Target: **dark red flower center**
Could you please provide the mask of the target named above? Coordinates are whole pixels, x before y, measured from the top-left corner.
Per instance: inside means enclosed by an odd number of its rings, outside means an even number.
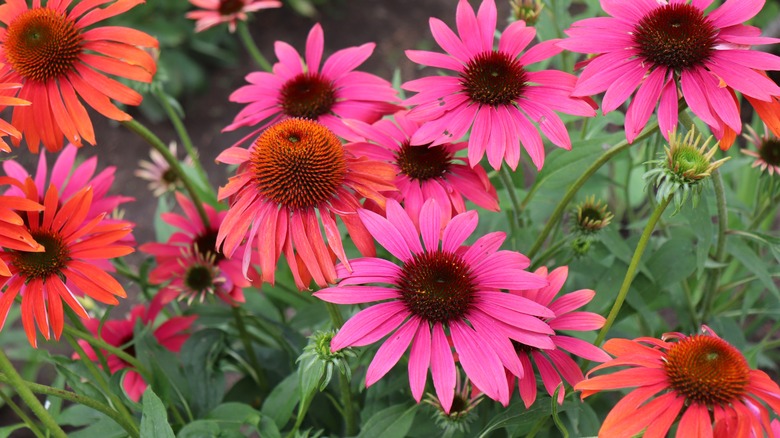
[[[717,31],[710,21],[705,18],[701,10],[689,4],[677,3],[658,7],[639,21],[635,28],[634,35],[634,40],[642,56],[654,64],[668,67],[679,71],[702,64],[711,54],[716,43]]]
[[[462,318],[470,308],[474,298],[475,288],[473,276],[468,266],[460,256],[449,252],[438,251],[416,254],[412,260],[404,264],[398,284],[401,294],[401,298],[411,313],[429,322],[439,322],[443,323]]]
[[[240,12],[244,6],[244,0],[220,0],[218,8],[219,15],[226,16]]]
[[[68,261],[70,252],[60,235],[50,231],[37,231],[30,233],[32,237],[46,249],[42,252],[30,252],[14,251],[10,262],[17,268],[19,274],[26,279],[45,279],[51,276],[60,274]]]
[[[767,165],[774,166],[780,166],[780,139],[772,138],[763,142],[760,147],[758,153],[761,158]]]
[[[504,52],[494,51],[489,51],[480,54],[470,60],[461,74],[461,83],[472,100],[482,104],[496,106],[510,104],[521,96],[526,87],[527,75],[525,70],[517,58],[512,58]]]
[[[196,237],[193,242],[193,249],[205,260],[209,260],[213,257],[214,258],[213,262],[216,266],[217,263],[225,258],[223,254],[216,249],[217,234],[217,230],[209,229],[202,234]]]
[[[16,17],[7,27],[4,48],[8,62],[14,70],[27,80],[42,82],[59,77],[72,70],[80,55],[82,37],[74,22],[67,18],[65,14],[58,12],[53,9],[39,7],[25,12]]]
[[[335,102],[335,92],[332,83],[324,78],[319,73],[301,73],[284,84],[280,92],[281,98],[281,104],[285,115],[292,117],[315,119],[321,115],[328,113]],[[311,69],[316,66],[310,66]]]
[[[726,405],[742,396],[748,383],[750,370],[744,356],[735,348],[722,339],[713,336],[697,335],[681,340],[673,345],[668,351],[664,366],[671,386],[674,390],[683,395],[689,400],[708,405]]]
[[[441,146],[430,147],[427,145],[412,146],[406,141],[395,154],[397,163],[400,168],[402,173],[412,179],[423,181],[434,178],[442,177],[449,169],[453,156],[445,147]]]
[[[214,278],[213,267],[202,265],[192,265],[187,268],[183,280],[185,285],[192,291],[199,292],[211,289],[214,285]]]
[[[250,157],[252,173],[258,189],[263,196],[273,201],[294,210],[317,206],[331,199],[344,182],[346,174],[346,163],[345,152],[339,139],[326,127],[312,120],[298,119],[287,119],[268,128],[256,141]]]

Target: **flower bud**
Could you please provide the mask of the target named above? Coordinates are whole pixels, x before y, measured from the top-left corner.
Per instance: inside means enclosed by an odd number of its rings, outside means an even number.
[[[517,21],[522,20],[529,26],[533,26],[537,21],[542,10],[545,7],[541,0],[510,0],[510,5],[512,12],[512,20]]]

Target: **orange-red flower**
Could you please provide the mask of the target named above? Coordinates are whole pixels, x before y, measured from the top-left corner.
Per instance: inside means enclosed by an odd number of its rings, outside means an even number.
[[[20,211],[40,211],[44,208],[38,202],[21,197],[15,196],[0,196],[0,247],[11,250],[33,252],[40,252],[44,250],[42,246],[37,243],[30,234],[24,225],[24,221],[18,213]],[[11,271],[1,257],[0,259],[0,277],[6,277],[11,275]],[[0,177],[0,185],[11,184],[21,188],[24,187],[16,180],[9,177]]]
[[[114,26],[90,27],[95,23],[120,14],[143,2],[143,0],[84,0],[70,8],[72,0],[48,0],[46,6],[41,6],[41,0],[33,0],[31,8],[24,0],[9,0],[0,6],[0,82],[22,83],[18,97],[33,104],[29,106],[18,106],[13,109],[12,124],[23,133],[30,151],[37,152],[41,141],[50,152],[63,148],[63,136],[79,147],[83,140],[95,145],[94,129],[82,100],[99,113],[111,119],[124,121],[132,118],[115,106],[111,99],[127,105],[139,105],[143,97],[127,86],[105,75],[108,74],[142,82],[150,82],[156,70],[156,61],[141,47],[158,47],[156,39],[138,30]],[[111,3],[101,9],[96,6]],[[14,144],[18,146],[19,140],[14,138]]]
[[[126,297],[126,292],[114,278],[94,264],[105,259],[123,256],[133,252],[133,248],[116,243],[131,231],[132,223],[116,221],[109,223],[103,220],[105,212],[90,219],[88,217],[94,190],[88,185],[61,204],[57,186],[50,184],[43,198],[44,212],[28,211],[23,224],[27,233],[46,249],[39,252],[24,252],[8,249],[0,253],[0,258],[9,268],[11,276],[0,278],[0,290],[5,289],[0,299],[0,330],[4,324],[9,310],[17,295],[22,294],[22,323],[29,341],[35,348],[37,344],[35,328],[36,324],[45,338],[49,340],[51,331],[58,340],[64,327],[63,301],[84,319],[89,316],[75,297],[83,293],[98,301],[110,304],[119,304],[115,296]],[[29,176],[24,183],[25,199],[32,201],[39,200],[38,188]]]
[[[6,94],[10,93],[15,94],[22,84],[14,83],[0,83],[0,109],[8,106],[30,105],[28,102]],[[0,119],[0,151],[9,152],[11,149],[2,137],[9,135],[17,140],[20,140],[22,135],[13,125],[4,120]]]

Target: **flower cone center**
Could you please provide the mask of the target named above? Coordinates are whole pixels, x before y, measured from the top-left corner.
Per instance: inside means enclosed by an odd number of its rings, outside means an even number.
[[[470,60],[461,74],[461,83],[472,100],[482,104],[496,106],[510,104],[521,96],[526,86],[527,78],[526,72],[518,60],[502,52],[494,51],[488,51],[480,54]]]
[[[658,7],[639,21],[635,28],[634,39],[642,56],[653,63],[671,68],[679,71],[702,64],[711,54],[715,45],[717,32],[713,25],[707,20],[699,9],[689,4],[676,3]]]
[[[284,84],[280,92],[283,111],[287,116],[292,117],[315,119],[321,115],[328,113],[335,102],[335,94],[332,83],[324,78],[319,73],[301,73]]]
[[[769,139],[764,142],[759,149],[759,155],[764,162],[771,166],[780,166],[780,140],[776,139]]]
[[[244,5],[244,0],[220,0],[219,4],[218,9],[219,14],[225,16],[237,13],[243,9]]]
[[[60,236],[52,232],[32,232],[32,237],[46,249],[42,252],[30,252],[14,251],[11,263],[15,266],[21,276],[27,279],[45,279],[49,277],[60,273],[69,259],[69,251],[67,247]]]
[[[41,82],[60,77],[72,69],[81,52],[81,44],[82,38],[73,21],[68,19],[65,15],[52,9],[44,8],[35,8],[21,14],[9,24],[6,30],[6,40],[4,46],[7,59],[12,68],[26,79]]]
[[[434,147],[428,147],[427,145],[413,146],[406,142],[396,154],[396,160],[402,172],[410,178],[422,181],[443,176],[448,170],[451,163],[452,154],[443,147],[438,146]]]
[[[188,268],[184,277],[184,284],[190,289],[194,291],[202,291],[207,290],[213,287],[214,275],[212,274],[212,270],[209,266],[201,265],[193,265]]]
[[[217,234],[216,230],[209,229],[202,234],[196,237],[193,242],[193,250],[197,252],[204,260],[209,260],[214,259],[213,263],[216,264],[225,258],[223,254],[216,249]]]
[[[268,199],[292,209],[299,209],[317,206],[331,199],[344,182],[346,174],[346,165],[345,152],[339,139],[326,127],[314,121],[302,119],[287,119],[270,127],[256,140],[250,159],[255,182],[260,193]]]
[[[708,405],[717,405],[724,406],[743,395],[749,380],[749,368],[741,353],[722,339],[711,336],[698,335],[683,339],[672,346],[667,353],[667,360],[665,364],[665,369],[672,388],[690,400]]]
[[[462,318],[471,307],[474,297],[475,290],[473,277],[469,268],[460,256],[449,252],[436,251],[423,253],[415,255],[414,259],[404,264],[398,285],[400,290],[402,299],[411,313],[433,323],[438,322],[445,323],[449,321]]]

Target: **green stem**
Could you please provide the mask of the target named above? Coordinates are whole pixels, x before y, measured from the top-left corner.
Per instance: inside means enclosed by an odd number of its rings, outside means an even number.
[[[232,309],[236,324],[241,340],[249,360],[250,365],[254,371],[256,382],[260,388],[260,389],[264,391],[268,389],[268,385],[263,370],[258,362],[256,353],[253,346],[252,341],[246,327],[243,317],[241,308],[232,305]]]
[[[25,424],[30,431],[38,438],[46,438],[46,437],[34,421],[13,401],[11,397],[6,394],[2,391],[0,391],[0,396],[3,400],[16,414]],[[0,376],[4,377],[1,373]]]
[[[566,209],[569,203],[586,181],[602,167],[606,162],[632,145],[625,140],[605,151],[596,161],[592,163],[578,179],[570,185],[568,190],[558,204],[531,248],[526,255],[532,259],[541,248],[548,236],[562,216]],[[657,129],[658,125],[657,121],[648,125],[645,129],[634,141],[635,143],[640,141],[647,137]]]
[[[42,394],[59,398],[86,406],[104,414],[113,420],[127,431],[129,435],[135,438],[139,436],[139,431],[137,426],[134,422],[130,422],[116,411],[105,404],[93,398],[72,392],[28,381],[24,381],[25,385],[34,393]],[[5,383],[9,380],[4,374],[0,374],[0,381]]]
[[[354,436],[358,431],[357,417],[354,409],[352,393],[351,392],[350,382],[344,374],[339,372],[339,385],[344,411],[344,417],[346,425],[346,436]],[[335,329],[340,329],[344,323],[344,319],[337,305],[325,302],[333,325]]]
[[[716,248],[714,259],[715,263],[720,263],[724,261],[725,255],[725,243],[728,224],[728,217],[725,193],[722,176],[717,168],[712,174],[712,181],[716,197],[718,220],[718,230]],[[706,321],[711,314],[712,306],[717,293],[717,286],[722,270],[719,266],[712,270],[705,283],[703,294],[704,294],[702,321]]]
[[[156,87],[153,92],[163,108],[177,133],[188,155],[192,158],[194,166],[199,175],[202,179],[204,183],[208,183],[208,177],[201,164],[199,155],[194,146],[190,136],[182,120],[177,112],[169,102],[169,96],[163,91],[161,87]]]
[[[532,265],[530,270],[533,271],[544,264],[555,255],[556,255],[569,239],[564,238],[551,245],[538,257],[532,261]]]
[[[516,229],[520,226],[519,221],[521,209],[521,204],[516,192],[516,189],[508,166],[502,166],[498,174],[499,177],[506,190],[513,208],[513,213],[512,228]]]
[[[14,389],[27,406],[36,416],[51,435],[56,438],[67,438],[66,434],[36,397],[16,370],[2,349],[0,349],[0,370],[6,377],[6,383]]]
[[[126,127],[138,135],[142,138],[161,154],[168,163],[173,171],[178,175],[194,204],[204,224],[208,227],[209,219],[194,183],[184,171],[178,160],[158,137],[147,128],[134,119],[129,121],[120,122]]]
[[[247,25],[245,21],[239,21],[237,26],[239,38],[240,38],[247,51],[260,68],[268,72],[272,72],[272,66],[263,55],[255,43],[250,33]]]
[[[598,335],[594,345],[598,346],[601,345],[614,322],[630,289],[630,286],[636,274],[642,256],[646,248],[650,238],[663,212],[672,200],[673,196],[668,196],[663,202],[656,207],[649,219],[640,238],[629,265],[617,297],[609,313],[605,323]]]

